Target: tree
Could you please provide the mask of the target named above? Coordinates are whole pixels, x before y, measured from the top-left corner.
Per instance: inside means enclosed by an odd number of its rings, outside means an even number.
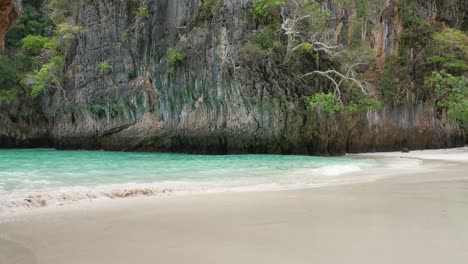
[[[331,28],[327,27],[328,20],[331,16],[331,13],[327,10],[322,9],[318,3],[312,0],[304,0],[300,1],[296,0],[292,0],[281,7],[281,15],[282,21],[281,28],[287,37],[287,53],[293,52],[305,45],[311,45],[317,51],[321,51],[332,54],[339,46],[327,44],[321,40],[326,39],[331,32]]]
[[[4,90],[16,88],[14,87],[18,85],[19,76],[14,64],[12,60],[6,56],[4,55],[0,55],[0,89]]]
[[[328,94],[321,92],[308,97],[306,99],[310,107],[320,109],[330,114],[334,114],[342,111],[344,108],[343,104],[341,102],[337,102],[332,94]]]
[[[19,83],[19,75],[12,60],[5,56],[0,54],[0,102],[7,101],[13,101],[16,97],[16,90]]]
[[[468,78],[461,76],[455,76],[450,74],[443,70],[440,72],[433,72],[432,75],[426,78],[425,83],[427,88],[435,90],[437,103],[437,106],[448,111],[447,112],[449,117],[458,120],[460,124],[468,128]]]
[[[29,35],[27,36],[21,40],[22,46],[22,48],[26,50],[33,55],[37,55],[41,52],[44,47],[50,40],[49,38],[43,36],[37,35]]]
[[[354,60],[350,60],[350,57],[346,58],[343,55],[343,46],[335,44],[332,36],[333,28],[328,26],[328,22],[331,18],[331,12],[322,8],[319,3],[313,0],[292,0],[281,6],[281,16],[282,22],[281,27],[283,34],[287,36],[286,61],[290,58],[293,53],[302,49],[312,50],[319,55],[326,55],[329,59],[337,61],[340,67],[323,70],[318,69],[305,74],[301,77],[316,76],[321,76],[329,80],[333,85],[333,95],[337,101],[342,102],[342,88],[344,85],[357,87],[362,94],[369,95],[371,88],[370,84],[359,79],[355,69],[359,66],[367,64],[367,61],[360,59],[363,56],[353,56]]]
[[[15,24],[9,31],[6,40],[8,45],[16,47],[21,45],[21,40],[28,35],[37,35],[43,33],[47,26],[47,16],[39,12],[37,8],[29,4],[25,4],[23,9],[23,13],[19,20]]]
[[[40,95],[44,91],[48,88],[60,89],[64,93],[64,97],[66,100],[65,92],[61,85],[62,81],[62,72],[64,60],[62,56],[53,56],[47,64],[44,64],[38,72],[35,78],[36,83],[32,86],[31,96],[36,97]]]
[[[468,35],[459,30],[451,28],[447,28],[442,31],[433,34],[433,43],[426,61],[433,66],[436,71],[444,69],[450,73],[458,75],[468,72]]]

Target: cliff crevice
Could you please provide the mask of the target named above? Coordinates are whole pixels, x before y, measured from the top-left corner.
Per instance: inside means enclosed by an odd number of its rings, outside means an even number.
[[[253,1],[238,0],[222,1],[217,9],[203,14],[203,1],[183,0],[106,1],[96,0],[89,4],[82,3],[73,11],[75,24],[85,29],[67,49],[66,57],[64,91],[49,92],[39,105],[46,122],[40,122],[41,128],[56,147],[63,149],[95,149],[141,151],[162,151],[215,154],[238,153],[267,153],[335,155],[347,152],[388,151],[405,148],[414,149],[455,147],[463,144],[464,134],[456,123],[436,113],[434,101],[411,101],[395,104],[386,104],[381,111],[364,111],[357,116],[335,115],[309,109],[304,101],[304,97],[317,92],[317,87],[327,85],[318,79],[305,80],[296,77],[304,71],[314,69],[316,63],[300,59],[279,63],[273,58],[255,58],[245,51],[248,37],[258,31],[251,9]],[[353,32],[346,30],[352,17],[358,16],[357,8],[344,7],[334,1],[323,1],[322,5],[338,14],[335,38],[346,44],[356,37],[373,47],[382,66],[386,54],[399,52],[398,36],[403,26],[397,10],[398,0],[382,0],[370,8],[363,26]],[[16,126],[0,115],[0,123],[9,130],[0,130],[1,135],[21,135],[9,132]],[[148,16],[135,16],[137,8],[146,8]],[[439,18],[448,17],[451,11],[444,11],[431,15]],[[104,73],[99,64],[108,65],[112,70]],[[449,23],[462,23],[459,17]]]

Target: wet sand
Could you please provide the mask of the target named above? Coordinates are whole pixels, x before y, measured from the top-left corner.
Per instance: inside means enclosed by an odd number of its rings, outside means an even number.
[[[187,196],[137,198],[87,203],[65,208],[48,208],[28,213],[0,217],[0,264],[34,263],[55,264],[94,263],[98,264],[139,263],[410,263],[468,263],[468,149],[452,150],[404,154],[392,153],[377,156],[382,159],[397,159],[402,156],[413,159],[425,159],[418,170],[395,165],[393,175],[374,182],[299,190],[268,192],[211,194]]]

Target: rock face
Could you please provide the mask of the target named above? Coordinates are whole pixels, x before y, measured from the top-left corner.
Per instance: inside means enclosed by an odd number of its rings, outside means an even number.
[[[304,106],[303,97],[314,92],[314,83],[298,82],[286,69],[267,60],[244,63],[243,52],[247,32],[255,30],[251,11],[252,0],[226,0],[219,9],[208,17],[202,17],[199,11],[203,1],[191,0],[152,0],[140,1],[149,8],[150,16],[137,18],[133,1],[121,0],[110,1],[96,0],[91,4],[78,5],[76,24],[87,29],[71,46],[66,55],[66,89],[42,100],[41,107],[49,121],[43,127],[56,147],[64,149],[90,149],[164,151],[217,154],[234,153],[265,153],[333,155],[354,152],[453,147],[463,144],[463,134],[455,123],[435,114],[433,102],[410,102],[396,106],[388,104],[380,113],[368,112],[352,119],[345,116],[331,116],[325,113],[312,111]],[[388,27],[385,21],[394,25],[393,1],[388,0],[385,7],[379,10],[376,19],[385,16],[380,25],[382,31],[371,34],[375,48],[384,54],[386,50],[396,48],[391,45],[396,37],[388,33],[399,31]],[[168,62],[167,55],[170,47],[181,51],[185,57],[182,61]],[[98,67],[99,63],[111,66],[112,72],[107,74]]]
[[[51,142],[49,132],[49,122],[40,112],[40,106],[36,103],[30,101],[18,103],[9,103],[0,101],[0,147],[43,147],[50,146]],[[22,4],[21,0],[0,0],[0,53],[4,52],[4,42],[6,34],[9,29],[22,13]]]
[[[0,148],[25,148],[48,147],[52,147],[52,141],[50,136],[49,121],[37,110],[41,108],[30,101],[29,104],[6,103],[0,102]]]
[[[0,53],[4,52],[4,40],[7,32],[11,25],[18,19],[22,12],[21,0],[0,0]]]

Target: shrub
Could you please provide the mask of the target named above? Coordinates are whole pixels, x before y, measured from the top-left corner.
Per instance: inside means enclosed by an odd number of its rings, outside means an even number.
[[[447,28],[440,32],[434,33],[432,47],[428,56],[426,62],[434,66],[435,70],[443,69],[454,74],[462,74],[468,70],[468,35],[458,29]]]
[[[332,94],[325,93],[321,92],[323,93],[317,93],[311,96],[307,97],[306,98],[306,99],[308,103],[311,108],[320,109],[328,113],[333,114],[340,112],[345,108],[341,102],[337,102]]]
[[[44,91],[47,86],[51,86],[52,87],[61,85],[62,76],[62,72],[64,60],[63,56],[53,56],[48,64],[44,64],[34,77],[36,83],[32,86],[31,96],[36,97],[40,95]]]
[[[112,71],[113,69],[111,65],[110,65],[106,62],[102,62],[98,64],[97,67],[103,74],[108,75],[113,72]]]
[[[22,48],[34,55],[38,55],[42,50],[46,44],[50,42],[50,39],[46,37],[37,35],[29,35],[27,36],[21,40],[22,44]]]
[[[200,15],[199,15],[201,19],[208,19],[212,17],[217,13],[224,2],[224,0],[204,0],[204,1],[200,9]]]
[[[79,34],[83,32],[84,30],[83,28],[79,26],[73,25],[66,23],[61,23],[59,24],[58,24],[56,29],[56,33],[61,36],[65,39],[73,39],[77,38]]]
[[[17,71],[23,73],[31,71],[33,67],[34,62],[31,56],[27,56],[24,52],[20,51],[19,52],[15,54],[14,64]]]
[[[285,1],[283,0],[258,0],[254,3],[253,7],[253,11],[256,15],[265,17],[266,16],[270,15],[271,11],[271,9],[278,7],[285,4]]]
[[[68,1],[60,0],[50,0],[48,4],[48,8],[51,9],[55,9],[62,10],[67,8],[69,4]]]
[[[300,47],[299,51],[304,54],[314,54],[315,49],[314,49],[313,45],[306,43]]]
[[[432,35],[435,29],[430,23],[426,21],[418,15],[418,7],[415,1],[399,1],[397,6],[398,12],[402,21],[403,29],[398,36],[401,47],[400,55],[410,58],[409,53],[411,49],[416,50],[416,52],[426,48],[428,43],[432,42]]]
[[[445,50],[459,51],[463,52],[465,57],[468,56],[468,36],[463,32],[457,29],[447,28],[442,31],[438,32],[433,35],[433,39],[439,43],[439,47]]]
[[[435,90],[438,107],[448,110],[449,117],[457,120],[466,127],[468,124],[468,78],[461,76],[454,76],[444,71],[439,72],[433,72],[432,75],[425,79],[425,86],[430,89]]]
[[[253,38],[255,42],[256,43],[263,49],[268,49],[272,48],[278,33],[279,29],[274,25],[267,25],[269,26],[264,26],[258,31],[256,33]]]
[[[65,49],[65,43],[61,41],[59,41],[58,37],[54,37],[50,39],[49,40],[44,46],[44,49],[52,51],[59,53],[64,53]]]
[[[72,12],[72,10],[78,10],[76,5],[83,4],[89,4],[93,1],[87,0],[83,1],[79,0],[50,0],[45,2],[49,3],[47,5],[50,11],[48,14],[48,18],[56,24],[60,24],[66,22],[68,17],[69,18],[75,14],[76,14],[76,12]]]
[[[180,63],[184,61],[185,59],[185,54],[173,48],[169,48],[167,52],[167,60],[170,65],[172,65]]]
[[[363,98],[356,102],[351,102],[348,106],[348,111],[350,115],[360,112],[369,110],[374,111],[378,111],[382,109],[383,107],[382,103],[374,99],[370,98]]]
[[[16,100],[17,96],[15,91],[13,90],[0,90],[0,102],[11,102]]]
[[[2,55],[0,55],[0,89],[11,89],[15,88],[18,84],[19,79],[19,75],[12,60],[6,56]]]
[[[253,58],[251,59],[258,60],[266,57],[269,55],[269,51],[264,49],[258,44],[254,41],[250,40],[244,45],[244,51],[249,55]]]
[[[254,59],[257,60],[264,58],[272,54],[272,51],[277,48],[282,48],[282,42],[278,41],[279,25],[277,24],[270,24],[268,25],[264,25],[254,34],[248,35],[248,40],[244,46],[244,51]]]
[[[31,5],[24,3],[23,14],[16,24],[10,29],[6,38],[7,45],[9,45],[17,47],[21,45],[21,40],[28,35],[37,35],[41,33],[47,26],[47,17],[39,13],[38,9]]]
[[[135,12],[135,17],[137,20],[141,19],[145,19],[149,17],[150,15],[149,11],[147,7],[139,7]]]

